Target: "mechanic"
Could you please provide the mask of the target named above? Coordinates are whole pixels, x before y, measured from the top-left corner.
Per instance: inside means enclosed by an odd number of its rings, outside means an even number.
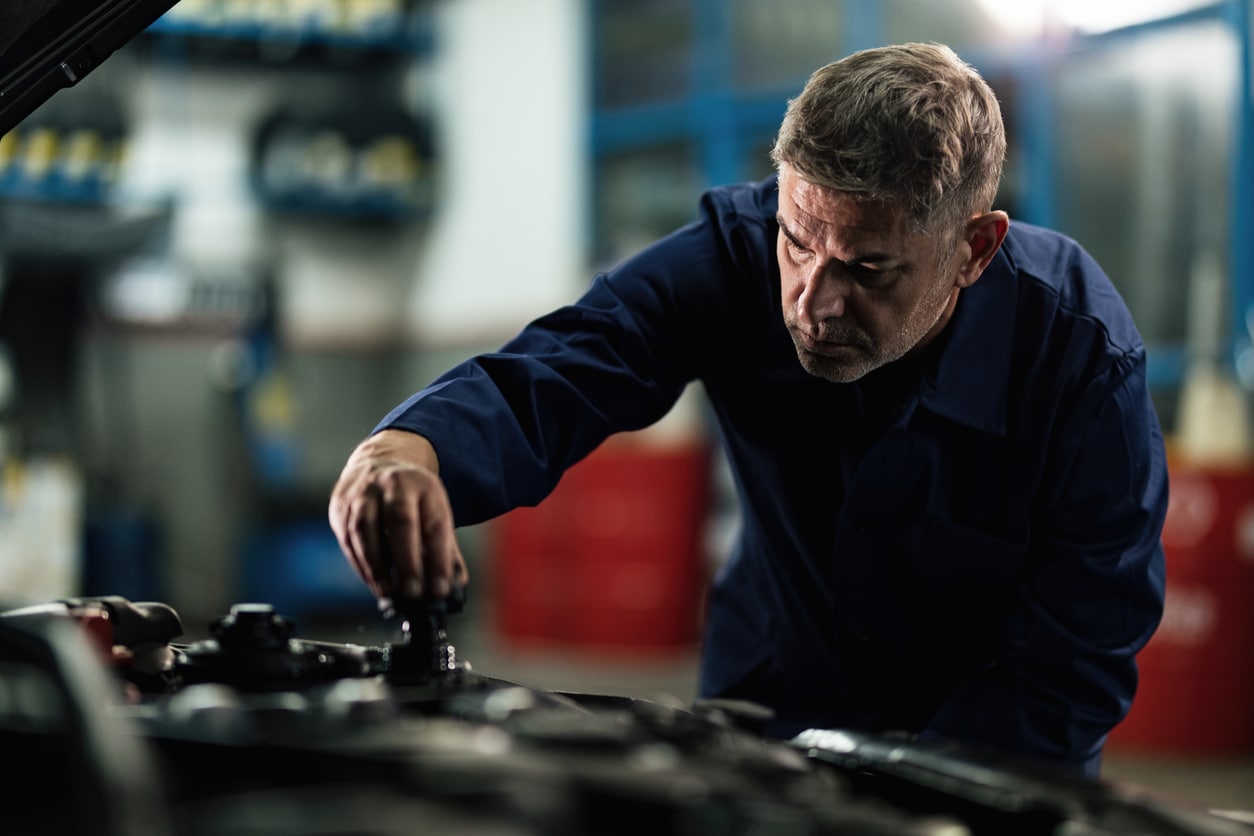
[[[468,575],[453,530],[544,499],[568,469],[613,433],[643,428],[666,415],[690,381],[703,384],[736,484],[742,517],[737,542],[709,592],[699,694],[753,700],[775,710],[774,736],[815,727],[910,733],[1034,756],[1095,776],[1106,734],[1128,711],[1137,683],[1136,655],[1160,622],[1165,566],[1159,538],[1168,496],[1163,438],[1148,393],[1143,342],[1110,280],[1077,242],[992,209],[1006,152],[997,97],[975,70],[942,44],[908,44],[862,51],[818,70],[788,107],[771,154],[777,172],[765,181],[713,189],[702,197],[698,219],[596,278],[579,300],[527,325],[500,350],[461,363],[393,410],[351,454],[330,499],[329,519],[348,560],[377,597],[444,593]]]

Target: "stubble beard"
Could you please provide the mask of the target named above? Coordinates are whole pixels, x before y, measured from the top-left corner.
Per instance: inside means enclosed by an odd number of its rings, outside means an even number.
[[[869,373],[902,358],[922,342],[938,323],[948,307],[952,287],[940,288],[926,302],[926,307],[933,312],[926,318],[915,316],[908,317],[889,345],[878,341],[859,326],[846,324],[836,329],[824,329],[821,334],[822,339],[844,343],[849,347],[842,352],[848,357],[835,357],[815,353],[807,349],[802,339],[800,327],[792,317],[786,318],[786,325],[794,344],[800,364],[807,373],[833,383],[853,383]]]
[[[816,353],[808,349],[802,339],[799,326],[791,321],[788,326],[800,364],[807,373],[833,383],[851,383],[888,361],[880,359],[878,347],[871,338],[859,329],[855,334],[849,328],[838,334],[825,331],[822,336],[829,341],[835,340],[844,343],[846,347],[842,350],[843,358]]]

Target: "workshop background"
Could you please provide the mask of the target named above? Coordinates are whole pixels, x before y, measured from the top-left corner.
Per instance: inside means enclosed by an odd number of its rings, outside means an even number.
[[[325,521],[326,498],[347,454],[393,405],[458,359],[499,344],[529,319],[573,297],[598,269],[690,218],[703,187],[767,174],[767,151],[785,104],[815,67],[862,47],[911,40],[946,41],[984,73],[1001,97],[1012,143],[1000,208],[1071,234],[1093,252],[1124,294],[1149,346],[1151,384],[1172,451],[1172,504],[1165,535],[1170,570],[1166,619],[1143,658],[1143,685],[1131,718],[1113,735],[1107,771],[1214,805],[1254,808],[1254,236],[1251,3],[919,0],[185,0],[76,88],[60,94],[0,141],[0,582],[6,605],[101,593],[171,603],[197,636],[235,601],[270,601],[309,632],[350,641],[381,628],[372,600],[348,570]],[[695,389],[660,426],[612,440],[574,469],[546,503],[459,533],[474,577],[467,609],[449,628],[475,669],[545,687],[691,698],[702,593],[736,521],[728,484]]]

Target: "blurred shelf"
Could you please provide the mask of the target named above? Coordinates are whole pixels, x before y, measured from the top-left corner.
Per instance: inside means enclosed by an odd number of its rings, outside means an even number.
[[[164,17],[155,22],[147,31],[152,36],[171,39],[280,44],[290,46],[313,46],[366,51],[390,51],[407,55],[424,54],[430,51],[434,42],[433,26],[422,15],[411,20],[403,20],[390,25],[365,27],[359,30],[333,28],[327,25],[314,23],[280,24],[248,21],[226,22],[201,21]]]
[[[427,219],[432,211],[430,202],[383,191],[340,197],[329,195],[312,188],[280,193],[257,189],[254,193],[257,204],[266,211],[291,217],[330,219],[411,222]],[[112,182],[68,181],[52,178],[37,182],[24,181],[7,183],[0,177],[0,199],[8,201],[22,201],[45,205],[108,206],[121,205],[158,208],[169,204],[169,200],[121,196]]]
[[[270,193],[262,192],[258,194],[258,203],[269,212],[291,218],[407,222],[423,220],[430,215],[430,207],[391,194],[376,194],[342,198],[338,198],[314,192]]]
[[[109,265],[160,245],[168,235],[175,207],[171,201],[121,202],[110,200],[79,200],[46,197],[39,199],[0,199],[0,250],[5,257]]]
[[[46,178],[36,182],[26,181],[6,182],[0,176],[0,198],[8,200],[26,200],[40,202],[65,203],[95,205],[110,203],[114,188],[111,183],[87,180],[83,181],[63,180],[59,178]]]

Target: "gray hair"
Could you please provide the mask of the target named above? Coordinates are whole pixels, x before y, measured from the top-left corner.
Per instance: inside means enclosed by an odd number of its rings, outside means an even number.
[[[945,45],[912,43],[860,51],[815,71],[798,97],[790,101],[770,156],[775,165],[786,162],[811,183],[880,203],[901,206],[917,231],[938,233],[948,241],[971,215],[991,208],[999,186],[1006,149],[1005,133],[997,97],[979,73]]]

